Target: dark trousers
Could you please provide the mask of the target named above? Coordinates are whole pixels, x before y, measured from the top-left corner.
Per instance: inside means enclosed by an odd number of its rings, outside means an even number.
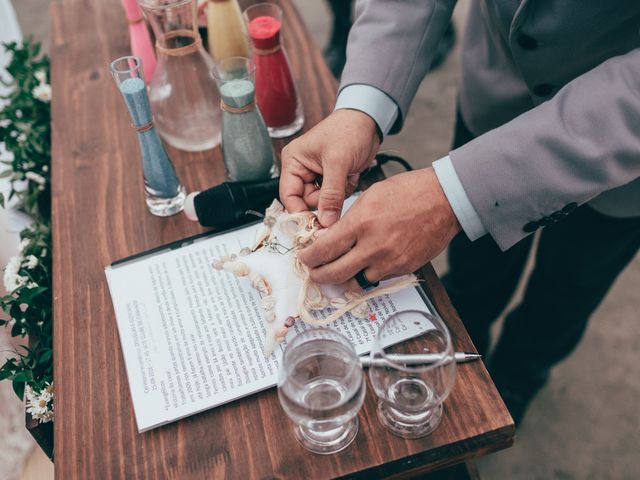
[[[489,369],[515,420],[519,420],[530,400],[545,383],[552,367],[572,352],[584,333],[589,317],[605,296],[618,275],[633,258],[640,247],[640,217],[621,219],[600,214],[584,204],[560,222],[543,229],[535,256],[535,266],[527,285],[523,300],[507,317],[496,347],[489,363]],[[502,252],[489,234],[471,243],[462,232],[452,242],[449,248],[450,269],[443,282],[470,335],[479,351],[486,355],[489,344],[489,328],[507,305],[523,272],[533,241],[533,235],[528,236],[507,251]],[[453,147],[469,142],[473,137],[458,114]]]

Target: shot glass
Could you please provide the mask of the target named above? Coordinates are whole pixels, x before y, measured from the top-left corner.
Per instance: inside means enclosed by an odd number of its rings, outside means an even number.
[[[373,388],[379,399],[377,410],[377,415],[381,423],[395,435],[405,438],[417,438],[425,436],[433,432],[441,422],[443,411],[443,403],[455,382],[456,363],[450,334],[445,324],[441,320],[430,314],[422,311],[407,310],[396,313],[383,322],[376,336],[370,356],[371,360],[369,375]],[[422,351],[408,350],[409,341],[392,345],[393,336],[407,330],[415,330],[423,332],[416,337]],[[409,355],[417,353],[428,353],[437,355],[436,360],[428,364],[400,363],[394,355]]]
[[[295,435],[302,446],[312,452],[319,454],[331,454],[343,450],[355,439],[359,426],[357,415],[363,404],[366,389],[362,367],[353,346],[347,338],[335,331],[327,329],[312,329],[299,334],[287,345],[284,355],[278,383],[278,394],[282,407],[295,425]]]

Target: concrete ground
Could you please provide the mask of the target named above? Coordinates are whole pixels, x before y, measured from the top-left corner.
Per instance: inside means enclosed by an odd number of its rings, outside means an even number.
[[[510,449],[478,460],[482,479],[635,479],[640,477],[640,364],[637,353],[637,344],[640,339],[640,254],[621,275],[606,299],[595,313],[583,340],[573,355],[556,369],[549,384],[534,401],[518,432],[516,445]],[[458,53],[457,49],[441,69],[430,75],[419,90],[402,133],[386,140],[383,148],[397,151],[417,167],[424,167],[447,153],[451,142],[458,71]],[[25,34],[47,41],[48,27],[47,0],[14,0],[15,5]],[[318,44],[324,46],[329,34],[330,16],[324,1],[317,0],[295,0]],[[459,0],[455,18],[459,33],[465,19],[469,0]],[[441,274],[447,269],[444,254],[433,263]],[[45,478],[37,475],[30,478]]]

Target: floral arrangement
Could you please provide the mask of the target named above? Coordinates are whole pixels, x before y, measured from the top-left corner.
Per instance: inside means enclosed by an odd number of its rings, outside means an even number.
[[[5,203],[14,200],[16,205],[33,219],[33,223],[20,233],[21,241],[18,255],[11,258],[4,270],[4,286],[8,294],[0,299],[0,308],[9,318],[0,318],[0,326],[10,327],[12,336],[28,340],[0,368],[0,380],[10,380],[17,395],[26,401],[27,412],[41,423],[53,421],[52,302],[51,280],[50,177],[51,146],[50,113],[51,89],[49,82],[49,59],[41,54],[39,44],[26,39],[22,44],[8,43],[3,46],[11,55],[11,61],[7,68],[8,78],[0,78],[3,84],[9,87],[10,94],[0,98],[0,139],[10,157],[0,165],[0,178],[8,178],[11,186],[7,199],[0,191],[0,206],[5,208]]]

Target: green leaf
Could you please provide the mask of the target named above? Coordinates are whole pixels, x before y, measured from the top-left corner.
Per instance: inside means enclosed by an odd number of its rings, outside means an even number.
[[[13,381],[12,385],[14,391],[20,400],[23,401],[24,397],[25,383],[23,382]]]
[[[39,361],[39,365],[43,365],[51,362],[53,352],[51,349],[47,349],[41,356]]]
[[[9,377],[12,381],[17,382],[23,382],[32,381],[33,379],[33,374],[31,371],[27,370],[22,370],[13,375],[14,376]]]

